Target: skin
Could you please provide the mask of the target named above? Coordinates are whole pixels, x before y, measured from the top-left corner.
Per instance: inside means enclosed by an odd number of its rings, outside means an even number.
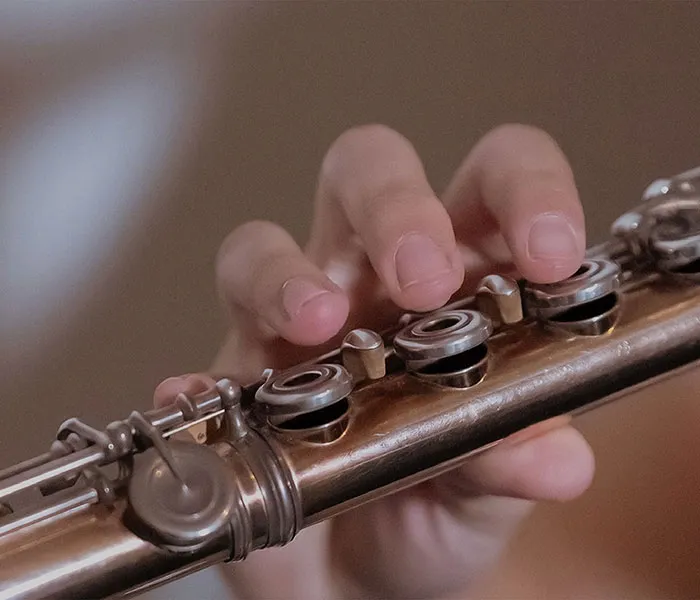
[[[440,199],[430,186],[419,158],[408,140],[386,126],[368,125],[347,131],[331,146],[320,169],[311,237],[303,250],[280,226],[265,222],[245,223],[230,234],[220,249],[216,272],[219,293],[230,320],[230,331],[208,374],[190,374],[163,381],[154,393],[157,406],[171,402],[179,392],[194,394],[214,385],[213,375],[223,373],[245,384],[256,381],[265,367],[285,368],[336,345],[344,333],[356,326],[381,328],[394,322],[402,312],[435,310],[489,272],[506,272],[538,282],[556,282],[576,272],[585,253],[585,220],[571,169],[557,144],[545,132],[523,125],[501,125],[482,138],[465,159]],[[401,493],[374,502],[304,532],[287,547],[254,553],[243,563],[225,568],[236,595],[245,599],[440,598],[466,589],[485,569],[492,568],[519,523],[530,513],[536,501],[567,501],[585,492],[593,477],[594,461],[591,449],[580,434],[564,422],[552,422],[522,432],[449,473]]]

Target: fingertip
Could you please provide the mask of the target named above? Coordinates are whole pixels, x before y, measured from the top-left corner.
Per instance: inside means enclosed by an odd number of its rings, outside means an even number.
[[[479,493],[539,501],[570,501],[580,496],[591,486],[595,471],[595,461],[593,451],[581,434],[570,426],[564,426],[514,444],[507,442],[494,448],[476,459],[465,473]]]
[[[537,482],[540,493],[539,497],[533,493],[533,499],[567,502],[576,499],[586,492],[593,482],[595,471],[595,457],[592,449],[581,433],[571,427],[567,427],[551,433],[549,438],[539,439],[539,451],[544,456],[550,456],[548,463],[545,459],[541,468],[541,478]],[[537,486],[533,491],[538,492]]]
[[[317,294],[313,294],[307,299],[303,301],[293,313],[288,313],[287,318],[273,325],[279,334],[291,343],[303,346],[313,346],[323,344],[338,334],[346,322],[349,314],[349,301],[346,295],[340,291],[327,291]]]
[[[394,299],[396,303],[404,309],[417,312],[427,312],[438,309],[447,304],[450,299],[461,287],[464,280],[464,269],[454,269],[429,280],[417,282],[400,290]]]
[[[156,388],[154,392],[153,404],[157,409],[168,405],[174,402],[178,394],[183,393],[189,396],[193,396],[204,392],[214,387],[216,383],[214,379],[208,375],[203,373],[197,373],[167,378],[162,381]]]
[[[582,224],[578,224],[572,216],[561,213],[541,213],[516,235],[515,246],[522,250],[515,253],[519,269],[525,278],[536,283],[551,283],[564,280],[574,274],[581,265],[585,255],[585,231]]]
[[[437,309],[447,303],[453,294],[461,288],[465,274],[464,264],[454,238],[450,236],[439,244],[434,241],[430,235],[414,232],[401,237],[394,251],[393,260],[386,265],[384,280],[397,282],[393,294],[393,299],[401,308],[418,312],[424,312]]]
[[[553,430],[545,434],[526,441],[512,449],[513,453],[512,460],[519,465],[519,476],[514,478],[514,491],[526,499],[565,502],[577,498],[591,486],[595,471],[595,461],[593,451],[582,435],[572,427],[568,426]]]
[[[276,224],[265,222],[251,222],[236,229],[222,246],[217,263],[218,284],[222,298],[228,310],[241,319],[253,319],[260,335],[266,338],[270,334],[275,334],[297,345],[313,346],[323,343],[338,333],[348,317],[349,302],[343,290],[304,254],[290,234]]]
[[[563,281],[575,274],[580,267],[583,261],[583,255],[579,258],[574,258],[567,260],[534,261],[516,260],[518,271],[526,280],[536,284],[549,284]]]

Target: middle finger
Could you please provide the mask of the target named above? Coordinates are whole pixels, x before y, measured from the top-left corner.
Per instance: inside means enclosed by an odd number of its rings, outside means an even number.
[[[347,238],[355,234],[359,237],[374,270],[395,303],[406,310],[425,311],[439,308],[460,288],[464,275],[464,267],[456,242],[451,220],[444,207],[429,185],[421,162],[411,144],[397,132],[382,126],[364,126],[343,134],[330,149],[323,163],[317,194],[317,210],[309,252],[317,262],[338,253],[340,245],[347,245]]]

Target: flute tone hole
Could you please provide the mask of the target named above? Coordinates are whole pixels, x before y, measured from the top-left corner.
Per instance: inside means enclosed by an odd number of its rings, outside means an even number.
[[[459,322],[459,318],[454,316],[447,316],[443,317],[439,317],[434,320],[421,328],[425,332],[433,332],[440,331],[446,329],[455,325]]]
[[[486,358],[488,351],[486,344],[480,344],[474,348],[452,356],[444,358],[432,364],[425,367],[420,370],[420,374],[430,375],[449,374],[458,372],[470,367],[478,364]]]
[[[311,383],[318,380],[322,377],[321,373],[317,371],[310,371],[308,372],[302,373],[291,377],[283,381],[282,386],[291,388],[293,387],[297,387]]]
[[[598,317],[607,313],[615,307],[618,301],[616,294],[612,293],[589,302],[568,309],[560,314],[551,317],[551,321],[555,322],[566,323],[578,322]]]
[[[700,260],[696,260],[677,268],[673,271],[680,274],[696,274],[700,273]]]
[[[568,281],[574,281],[579,280],[587,276],[590,276],[591,270],[591,266],[588,262],[584,262],[577,270],[575,273],[568,278]]]
[[[346,415],[349,409],[349,403],[347,399],[343,399],[330,405],[306,414],[297,416],[276,426],[281,429],[296,431],[319,428],[334,422]]]
[[[584,264],[579,267],[579,268],[570,278],[574,278],[582,276],[588,273],[589,269],[589,265]]]

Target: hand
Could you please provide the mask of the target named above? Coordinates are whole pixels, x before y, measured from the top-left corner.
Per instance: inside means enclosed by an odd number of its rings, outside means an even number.
[[[462,287],[468,288],[488,272],[513,272],[536,282],[554,282],[575,273],[585,252],[584,218],[569,165],[554,141],[543,132],[523,125],[501,126],[484,137],[469,154],[440,200],[430,186],[418,156],[406,138],[383,126],[364,126],[345,133],[330,148],[321,169],[310,241],[302,251],[287,232],[272,223],[252,222],[237,228],[223,244],[218,259],[217,284],[232,321],[230,334],[211,370],[245,383],[257,380],[263,368],[290,366],[319,353],[323,344],[336,346],[340,335],[354,327],[384,328],[402,312],[436,310]],[[565,501],[582,493],[593,479],[593,454],[581,435],[568,425],[548,426],[525,431],[449,473],[405,492],[377,501],[304,532],[287,547],[254,553],[243,563],[226,567],[240,598],[434,598],[461,590],[494,563],[513,531],[537,500]],[[155,392],[156,404],[171,401],[178,392],[195,393],[214,383],[207,375],[200,374],[165,380]]]

